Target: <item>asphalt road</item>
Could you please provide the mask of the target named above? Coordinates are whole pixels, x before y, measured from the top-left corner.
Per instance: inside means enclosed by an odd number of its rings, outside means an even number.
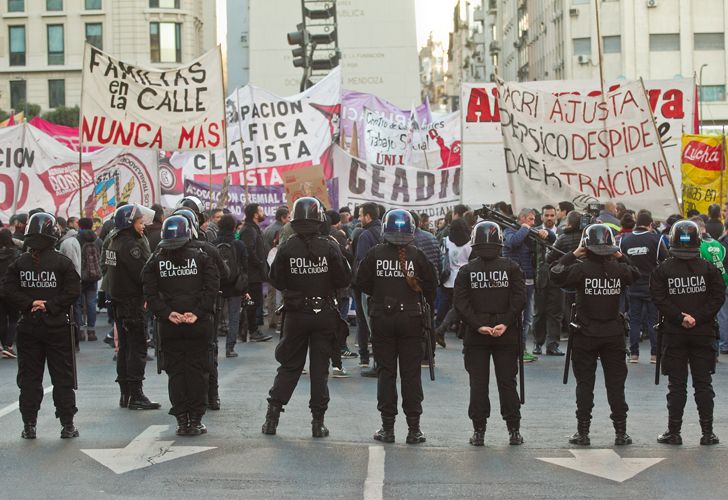
[[[20,440],[21,420],[16,408],[15,361],[0,359],[0,379],[5,383],[0,395],[0,460],[2,475],[0,498],[85,498],[248,498],[252,499],[323,498],[369,499],[390,498],[488,498],[511,499],[538,498],[728,498],[726,445],[699,447],[700,430],[693,401],[687,404],[682,447],[668,447],[657,444],[654,437],[666,427],[665,380],[659,388],[653,384],[653,367],[645,361],[629,367],[627,400],[630,406],[628,429],[635,442],[631,447],[613,447],[613,434],[602,383],[598,381],[591,447],[584,453],[566,442],[575,429],[573,376],[568,387],[561,384],[563,358],[545,357],[526,367],[526,405],[523,409],[522,432],[527,443],[520,447],[508,447],[505,423],[500,419],[496,396],[484,448],[475,449],[467,443],[472,430],[467,415],[468,385],[458,341],[451,336],[449,349],[438,351],[437,382],[430,382],[423,370],[425,397],[422,425],[428,443],[415,447],[404,444],[406,425],[402,414],[396,426],[397,444],[381,446],[370,438],[379,425],[374,379],[360,378],[355,360],[344,360],[353,377],[330,380],[331,403],[326,421],[332,436],[316,441],[310,437],[308,402],[309,384],[305,375],[281,419],[277,437],[260,434],[266,406],[265,397],[275,375],[274,342],[238,345],[239,358],[220,360],[222,410],[205,415],[208,434],[193,439],[174,436],[174,418],[167,414],[166,375],[157,376],[153,363],[147,364],[146,394],[164,405],[160,411],[137,412],[120,409],[111,349],[101,342],[83,343],[79,356],[78,439],[61,441],[50,394],[46,395],[38,424],[38,440]],[[728,366],[725,362],[716,374],[716,433],[728,443],[728,420],[725,416]],[[588,474],[540,459],[563,459],[565,464],[592,472]],[[108,457],[109,468],[91,457]],[[118,473],[110,469],[128,467],[134,470]]]

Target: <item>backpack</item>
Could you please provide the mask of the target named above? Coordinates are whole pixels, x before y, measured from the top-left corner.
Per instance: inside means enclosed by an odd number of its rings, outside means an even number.
[[[445,283],[449,279],[451,272],[449,250],[446,242],[444,238],[441,243],[441,269],[439,278],[441,284]]]
[[[81,278],[82,282],[97,282],[102,276],[100,261],[100,252],[95,242],[86,242],[82,245],[81,252]]]
[[[236,250],[232,242],[222,242],[215,245],[219,252],[221,258],[228,268],[230,272],[226,279],[221,279],[221,286],[234,286],[237,284],[240,273],[240,269]]]

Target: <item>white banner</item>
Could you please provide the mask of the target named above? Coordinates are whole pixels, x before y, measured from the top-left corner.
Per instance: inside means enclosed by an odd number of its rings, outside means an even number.
[[[511,202],[506,171],[506,166],[497,100],[497,86],[493,83],[467,83],[462,85],[462,122],[463,202],[473,206],[501,201]],[[675,186],[679,186],[681,181],[680,164],[680,143],[682,131],[693,131],[695,115],[694,82],[692,78],[682,79],[644,81]],[[587,95],[600,95],[599,82],[577,81],[541,81],[523,83],[525,88],[558,94]],[[631,208],[640,208],[632,204],[628,196],[616,194],[615,201],[623,201]],[[572,200],[578,208],[584,208],[588,199]],[[608,86],[612,90],[625,83],[621,82]],[[567,198],[548,200],[553,204]],[[529,208],[535,204],[528,203]]]
[[[139,68],[115,59],[86,42],[84,56],[81,128],[83,144],[164,150],[202,150],[223,147],[224,117],[225,112],[221,61],[219,47],[209,51],[188,65],[166,70]]]
[[[363,160],[355,158],[339,147],[335,145],[332,153],[334,177],[338,179],[340,206],[348,206],[352,209],[366,202],[374,202],[383,205],[387,208],[400,208],[428,214],[435,223],[460,202],[460,167],[433,171],[407,166],[383,167],[369,164]]]
[[[365,108],[363,125],[364,129],[365,150],[368,159],[372,164],[380,166],[403,165],[407,164],[411,150],[411,142],[413,138],[413,130],[412,123],[404,123],[387,118],[383,113]]]
[[[562,200],[573,200],[583,203],[623,199],[635,208],[649,208],[656,217],[665,218],[679,209],[669,170],[660,150],[660,135],[650,115],[648,98],[640,81],[632,81],[602,96],[581,96],[540,91],[517,83],[498,83],[499,109],[503,138],[507,178],[514,207],[536,207]]]
[[[13,208],[16,204],[15,212],[25,212],[38,207],[62,217],[78,216],[80,212],[79,193],[79,155],[31,125],[25,123],[21,125],[0,129],[0,168],[0,217],[6,222],[13,213]],[[159,202],[159,190],[156,173],[157,152],[149,150],[124,150],[116,148],[104,148],[92,153],[84,153],[81,174],[84,216],[103,218],[111,214],[120,200],[149,205]]]

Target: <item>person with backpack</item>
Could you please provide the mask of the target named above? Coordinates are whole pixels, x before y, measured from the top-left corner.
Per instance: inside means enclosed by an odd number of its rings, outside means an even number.
[[[6,358],[15,359],[17,356],[13,348],[16,336],[16,331],[19,314],[18,310],[5,300],[0,300],[0,343],[2,346],[1,356]],[[21,254],[20,250],[13,241],[12,234],[7,228],[0,230],[0,276],[4,276],[12,263],[14,263]]]
[[[239,355],[234,350],[236,342],[241,315],[241,309],[242,297],[246,290],[248,281],[247,274],[247,251],[245,245],[240,241],[234,239],[234,233],[237,222],[233,214],[224,214],[217,223],[217,238],[213,243],[218,250],[222,259],[229,269],[229,276],[220,279],[220,288],[223,299],[223,315],[227,314],[228,321],[225,329],[226,339],[226,358],[233,358]]]
[[[98,282],[101,278],[101,256],[97,237],[93,229],[93,219],[84,217],[78,220],[79,229],[77,237],[81,250],[81,293],[75,305],[75,314],[79,332],[80,330],[82,311],[86,310],[86,340],[91,341],[97,341],[96,331],[95,333],[96,317],[97,293]]]

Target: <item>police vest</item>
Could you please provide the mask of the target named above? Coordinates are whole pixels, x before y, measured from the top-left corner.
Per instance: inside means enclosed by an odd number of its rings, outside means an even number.
[[[420,302],[420,294],[412,289],[406,281],[406,276],[423,276],[423,270],[417,258],[419,254],[417,248],[411,245],[405,246],[404,268],[400,262],[399,255],[399,247],[388,244],[381,244],[374,247],[371,251],[374,257],[374,274],[373,301],[380,304],[385,302],[385,298],[393,298],[400,304],[415,304]]]

